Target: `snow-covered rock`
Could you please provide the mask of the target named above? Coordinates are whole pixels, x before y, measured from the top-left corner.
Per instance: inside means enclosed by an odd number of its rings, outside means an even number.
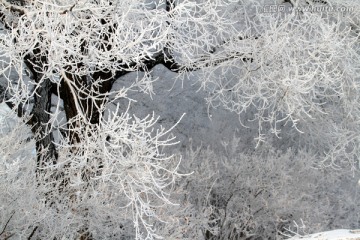
[[[16,125],[17,119],[16,115],[12,112],[10,108],[3,102],[1,103],[0,104],[0,132],[1,134],[5,134],[7,133]]]

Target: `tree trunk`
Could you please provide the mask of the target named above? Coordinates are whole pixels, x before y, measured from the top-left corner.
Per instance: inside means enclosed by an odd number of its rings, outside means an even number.
[[[33,108],[31,112],[31,118],[28,122],[32,127],[31,129],[35,136],[37,157],[37,170],[47,165],[51,164],[56,164],[58,156],[53,140],[53,134],[48,130],[48,125],[50,118],[51,105],[52,85],[50,79],[43,79],[43,75],[36,71],[37,68],[42,69],[42,67],[46,62],[46,57],[32,57],[29,55],[27,55],[24,60],[27,67],[32,74],[31,78],[32,77],[36,83],[41,85],[36,89],[36,93],[34,95],[34,104]],[[34,55],[36,56],[40,50],[34,50]]]

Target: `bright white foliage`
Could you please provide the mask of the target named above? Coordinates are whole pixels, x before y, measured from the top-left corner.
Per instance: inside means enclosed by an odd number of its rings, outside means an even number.
[[[301,133],[305,133],[305,146],[315,146],[328,154],[323,165],[337,167],[346,165],[355,170],[358,166],[358,156],[360,140],[359,126],[360,108],[360,83],[358,63],[360,58],[359,31],[359,3],[351,1],[332,0],[325,6],[344,10],[322,11],[289,11],[290,4],[285,4],[287,12],[263,13],[264,6],[270,6],[279,1],[240,1],[236,4],[238,8],[230,17],[239,23],[235,25],[239,30],[238,35],[224,43],[215,53],[213,59],[231,55],[233,59],[212,66],[204,75],[201,80],[204,88],[209,90],[210,94],[207,100],[209,104],[216,107],[220,105],[239,114],[241,123],[246,126],[255,121],[258,125],[258,144],[265,141],[270,132],[280,138],[285,125],[294,128]],[[321,3],[313,3],[305,4],[305,1],[295,1],[294,7],[322,7]]]
[[[156,210],[168,204],[176,205],[169,200],[169,192],[178,174],[177,169],[180,160],[172,155],[168,156],[162,153],[162,147],[174,144],[174,137],[167,139],[168,132],[161,128],[155,132],[152,126],[157,120],[150,116],[144,119],[132,118],[125,112],[119,116],[111,114],[102,124],[86,131],[88,137],[82,136],[87,142],[82,142],[77,145],[66,145],[64,140],[59,142],[59,159],[56,165],[50,164],[42,169],[46,171],[46,175],[41,175],[40,183],[35,174],[36,164],[35,156],[28,155],[34,147],[26,138],[29,131],[23,122],[19,121],[6,132],[1,135],[1,160],[0,169],[1,181],[0,188],[2,192],[1,222],[5,224],[9,219],[10,225],[6,229],[5,236],[12,235],[19,237],[29,235],[35,226],[40,226],[41,230],[36,236],[41,238],[56,237],[75,238],[78,230],[86,226],[91,229],[92,236],[96,239],[103,238],[110,238],[115,236],[145,238],[149,239],[157,236],[153,228],[153,220],[157,218]],[[127,230],[132,219],[137,234],[133,236],[127,236],[131,231]],[[47,207],[49,200],[55,208]],[[63,185],[64,181],[68,181],[68,185]],[[114,228],[115,223],[120,226]],[[42,198],[47,195],[47,199]],[[75,147],[76,152],[72,151]]]
[[[64,121],[62,101],[58,98],[47,127],[47,131],[56,133],[56,145],[59,157],[55,166],[49,158],[45,166],[41,166],[41,174],[37,176],[38,186],[32,185],[34,200],[29,202],[36,205],[28,209],[32,214],[37,208],[45,211],[38,215],[36,222],[29,220],[23,225],[10,221],[12,227],[7,227],[8,234],[29,235],[33,229],[37,237],[73,238],[87,231],[95,238],[124,238],[149,239],[158,238],[153,225],[153,221],[161,221],[156,214],[156,209],[168,204],[173,205],[169,198],[171,187],[175,180],[178,162],[173,164],[173,156],[163,155],[163,148],[174,144],[174,137],[168,138],[169,132],[162,129],[154,130],[153,126],[156,120],[153,116],[143,119],[133,117],[117,108],[108,114],[104,110],[117,100],[126,98],[129,90],[139,90],[152,94],[151,79],[148,74],[117,91],[101,92],[96,88],[109,79],[91,79],[92,74],[102,71],[112,77],[118,72],[147,71],[145,62],[153,60],[159,54],[166,50],[165,58],[174,55],[177,61],[185,65],[191,61],[195,52],[214,46],[219,36],[228,35],[229,22],[217,11],[226,2],[218,1],[193,1],[187,0],[176,3],[169,11],[165,11],[165,1],[75,1],[25,1],[25,6],[10,5],[8,1],[2,0],[0,4],[0,11],[4,13],[3,25],[4,29],[0,33],[0,72],[6,80],[7,92],[11,97],[9,101],[16,106],[22,105],[31,109],[29,102],[39,89],[49,81],[60,91],[60,85],[65,82],[75,103],[77,115]],[[95,106],[102,116],[98,124],[91,124],[83,103],[84,99]],[[77,83],[71,76],[81,77],[85,75],[92,88]],[[27,72],[24,61],[29,55],[33,58],[28,61],[34,66],[35,72]],[[132,225],[136,228],[133,236],[121,235],[130,232],[124,229]],[[74,133],[79,138],[75,141],[62,132]],[[14,185],[19,180],[11,178],[7,186]],[[47,133],[38,133],[37,139],[44,137]],[[36,171],[27,165],[28,173]],[[38,76],[37,82],[33,80],[34,73]],[[47,149],[43,149],[39,154],[46,154]],[[9,213],[1,216],[10,218]],[[28,177],[24,171],[22,178]],[[212,35],[215,31],[220,35]],[[119,227],[111,227],[116,223]],[[44,205],[51,205],[47,209]]]
[[[178,195],[181,202],[180,207],[168,209],[174,219],[162,230],[172,239],[208,239],[227,240],[250,239],[286,239],[294,235],[300,236],[329,229],[344,228],[359,228],[360,207],[358,201],[360,194],[356,179],[346,170],[333,172],[328,169],[321,170],[315,169],[313,165],[316,160],[316,154],[302,150],[295,153],[292,148],[285,152],[279,151],[268,145],[263,145],[256,151],[246,153],[239,151],[239,139],[233,137],[232,141],[223,143],[225,151],[219,155],[210,149],[188,149],[184,154],[184,160],[180,169],[186,172],[193,171],[193,174],[176,186],[185,192]]]
[[[302,134],[298,141],[324,160],[321,167],[330,165],[337,168],[345,165],[355,171],[359,162],[360,143],[359,120],[360,113],[359,44],[359,9],[357,3],[349,0],[327,0],[330,6],[356,7],[349,12],[298,12],[266,14],[262,12],[264,4],[274,4],[280,1],[177,0],[166,12],[166,1],[128,0],[37,0],[25,1],[24,6],[11,5],[11,1],[0,0],[1,31],[0,36],[0,75],[10,97],[8,102],[25,108],[24,122],[28,119],[38,90],[50,82],[60,96],[60,87],[68,87],[75,105],[76,115],[69,119],[64,118],[64,107],[59,96],[51,111],[45,133],[34,135],[36,141],[51,133],[57,135],[55,142],[59,160],[55,164],[50,160],[36,172],[36,160],[17,153],[22,146],[27,146],[26,137],[18,134],[26,127],[20,124],[10,134],[2,136],[1,160],[0,167],[2,197],[0,235],[6,237],[13,234],[18,238],[28,238],[32,232],[40,239],[64,239],[75,238],[85,233],[96,239],[154,239],[173,234],[177,238],[197,238],[206,234],[221,235],[225,229],[235,229],[238,235],[250,233],[258,226],[246,206],[229,215],[224,216],[224,208],[210,203],[210,195],[203,201],[203,196],[186,199],[187,186],[176,187],[174,194],[180,197],[183,208],[175,208],[170,198],[178,172],[179,158],[166,154],[165,148],[175,143],[168,130],[153,128],[157,120],[153,115],[140,120],[115,104],[128,96],[129,91],[152,93],[152,81],[148,62],[155,61],[162,54],[165,62],[178,66],[179,78],[189,76],[190,72],[201,70],[200,84],[210,93],[207,99],[210,106],[222,106],[239,114],[240,122],[245,126],[254,120],[258,125],[258,147],[271,133],[280,138],[282,129],[289,126]],[[97,72],[108,73],[108,78],[127,73],[144,71],[130,86],[104,92],[98,90],[108,79],[95,78]],[[228,167],[238,164],[235,160],[231,163],[212,163],[230,172],[229,176],[217,175],[205,168],[202,175],[193,179],[193,185],[198,178],[205,182],[214,181],[215,195],[224,195],[214,176],[222,176],[222,180],[237,181],[242,173]],[[273,178],[265,174],[260,161],[255,171],[265,175],[264,187],[276,191],[288,175],[280,176],[279,182],[271,182]],[[87,112],[84,102],[100,113],[98,124],[90,123],[92,112]],[[174,231],[175,224],[165,224],[164,219],[178,223],[186,233]],[[190,218],[197,218],[198,224],[183,228]],[[28,72],[25,61],[29,62],[36,71]],[[198,187],[189,187],[190,191],[205,190]],[[79,84],[77,78],[85,77],[86,82]],[[46,155],[47,149],[42,149],[37,155]],[[239,181],[247,188],[253,183]],[[250,119],[243,119],[249,112],[253,113]],[[293,1],[296,6],[305,1]],[[275,164],[266,167],[282,167]]]

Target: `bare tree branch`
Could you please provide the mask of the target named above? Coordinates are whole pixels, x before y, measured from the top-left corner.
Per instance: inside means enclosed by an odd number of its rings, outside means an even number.
[[[10,3],[6,0],[0,0],[0,4],[2,4],[5,8],[6,9],[14,13],[18,13],[20,16],[25,14],[27,9],[22,6],[15,5]]]
[[[0,236],[4,234],[6,229],[8,225],[15,213],[15,211],[13,211],[11,215],[5,224],[2,231],[0,232]]]

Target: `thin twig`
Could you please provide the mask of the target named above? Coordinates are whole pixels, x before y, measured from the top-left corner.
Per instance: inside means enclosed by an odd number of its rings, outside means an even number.
[[[7,226],[14,215],[15,214],[15,210],[11,215],[10,217],[7,221],[1,233],[0,232],[0,236],[5,233],[5,228],[6,230]]]
[[[65,10],[61,13],[59,14],[63,14],[62,15],[72,11],[76,4],[75,2],[70,8]]]
[[[36,231],[38,227],[39,226],[36,226],[31,233],[28,238],[28,240],[32,240],[31,239]]]
[[[5,7],[5,8],[10,10],[10,11],[19,13],[20,15],[24,15],[26,11],[27,10],[23,7],[15,5],[9,3],[5,0],[0,0],[0,4],[1,2]]]

